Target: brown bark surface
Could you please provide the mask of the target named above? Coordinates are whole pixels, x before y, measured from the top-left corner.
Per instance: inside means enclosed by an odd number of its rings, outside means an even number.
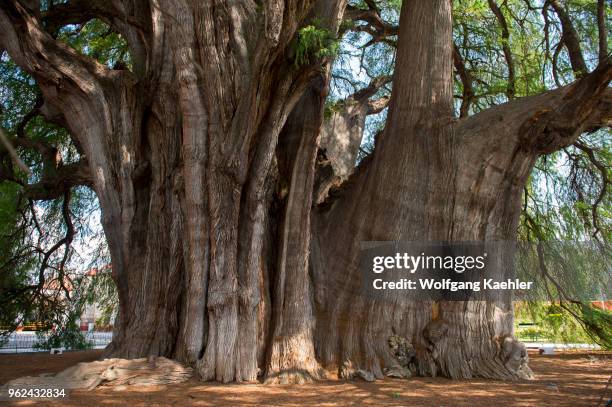
[[[571,85],[537,96],[516,100],[469,117],[453,117],[452,73],[453,59],[451,1],[403,1],[392,97],[373,104],[368,99],[377,89],[356,95],[324,125],[323,107],[329,81],[329,59],[312,56],[301,66],[294,61],[299,27],[316,22],[333,34],[337,31],[346,2],[275,0],[259,5],[254,2],[177,0],[116,2],[70,2],[65,13],[45,17],[59,26],[99,15],[126,38],[132,51],[134,71],[109,69],[52,38],[34,12],[16,0],[0,3],[0,47],[39,82],[50,120],[57,111],[86,159],[82,175],[98,194],[120,300],[120,311],[108,355],[125,358],[166,356],[193,366],[202,380],[239,381],[299,382],[323,377],[322,367],[337,369],[343,377],[381,376],[399,363],[387,343],[393,335],[407,339],[415,349],[418,374],[457,378],[478,377],[513,378],[530,376],[522,346],[512,339],[512,314],[508,299],[498,302],[423,303],[390,293],[383,301],[362,297],[357,262],[361,241],[475,241],[514,240],[518,222],[522,189],[537,157],[569,145],[590,126],[609,121],[611,62],[605,58],[596,70]],[[352,173],[367,111],[381,109],[389,103],[389,114],[385,130],[376,141],[375,151]],[[563,27],[568,48],[573,34]]]

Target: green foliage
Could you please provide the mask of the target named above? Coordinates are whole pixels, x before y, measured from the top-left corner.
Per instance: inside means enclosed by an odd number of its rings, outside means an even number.
[[[565,309],[556,305],[545,302],[540,301],[529,303],[523,303],[515,309],[516,334],[520,340],[537,341],[548,341],[558,343],[598,343],[591,338],[587,331],[576,319],[572,314]],[[518,323],[527,322],[535,323],[535,325],[527,328],[519,328]]]
[[[539,341],[543,340],[564,343],[587,343],[596,344],[607,350],[612,349],[612,312],[599,309],[589,304],[580,304],[566,303],[562,305],[539,301],[520,303],[515,308],[516,335],[523,340]],[[525,322],[535,323],[535,327],[522,328],[518,325]]]
[[[61,212],[63,199],[30,202],[23,196],[21,184],[39,182],[44,173],[43,158],[37,149],[19,149],[20,158],[34,171],[30,179],[12,165],[0,148],[0,257],[0,329],[5,336],[18,325],[34,323],[46,326],[57,325],[58,332],[62,332],[67,314],[75,305],[76,298],[67,299],[61,290],[40,290],[44,285],[53,283],[57,288],[60,281],[73,282],[87,269],[109,263],[107,248],[99,221],[99,208],[95,194],[86,187],[73,188],[71,195],[70,211],[76,234],[72,245],[66,248],[62,247],[49,257],[48,266],[41,275],[42,260],[45,253],[66,235],[66,225]],[[16,137],[18,129],[22,129],[22,136],[37,142],[42,142],[56,148],[64,164],[78,161],[81,157],[67,130],[47,121],[35,111],[29,116],[41,95],[36,82],[13,62],[5,52],[0,57],[0,125],[10,137]],[[100,20],[93,19],[84,24],[70,25],[59,29],[58,38],[78,51],[114,69],[132,68],[127,43]],[[89,290],[90,301],[106,301],[112,294],[104,297],[102,291]],[[110,315],[115,311],[109,301],[105,309]],[[60,271],[59,266],[65,255],[65,270]]]
[[[59,39],[64,41],[80,53],[91,57],[111,68],[121,68],[125,67],[131,70],[132,66],[127,42],[117,33],[112,30],[109,26],[99,19],[93,19],[82,25],[72,25],[64,27],[60,31]]]
[[[607,350],[612,350],[612,312],[606,310],[602,310],[582,303],[578,308],[581,318],[584,323],[587,333],[592,340]]]
[[[401,393],[397,392],[392,392],[391,395],[392,398],[397,399],[401,398]]]
[[[320,22],[316,20],[311,24],[303,27],[298,30],[297,42],[294,62],[296,66],[300,66],[308,64],[314,60],[326,57],[331,57],[335,56],[338,50],[338,42],[331,31],[324,28],[320,28]]]
[[[34,309],[31,299],[23,293],[28,291],[28,273],[33,265],[33,259],[27,255],[27,248],[22,247],[21,243],[25,236],[26,230],[18,227],[20,220],[20,211],[24,207],[15,204],[19,199],[19,188],[16,184],[0,183],[0,294],[0,325],[1,329],[13,329],[19,319],[24,320],[30,319],[34,313]]]
[[[518,334],[519,339],[531,341],[546,340],[550,340],[550,336],[548,332],[544,329],[535,327],[529,327],[531,328],[522,329],[517,331],[517,336]]]
[[[65,303],[65,314],[55,313],[47,318],[47,328],[36,332],[39,340],[38,347],[44,349],[63,347],[67,349],[79,350],[91,348],[90,344],[81,332],[77,322],[86,306],[94,304],[102,310],[102,315],[95,324],[108,325],[117,311],[118,302],[116,288],[111,277],[111,270],[108,266],[92,275],[88,274],[80,275],[74,278],[73,283],[74,288],[71,300]]]
[[[538,234],[532,243],[521,243],[520,255],[517,260],[519,279],[533,281],[536,286],[526,294],[525,312],[517,312],[517,321],[524,321],[527,315],[529,320],[537,323],[539,328],[544,329],[547,337],[554,341],[595,343],[605,348],[610,348],[610,313],[593,308],[591,302],[604,298],[611,281],[610,268],[612,264],[611,253],[607,245],[594,241],[554,241],[559,230],[553,222],[542,224],[546,229],[534,223],[534,227]]]
[[[76,323],[76,314],[71,314],[67,320],[58,325],[56,329],[51,329],[35,332],[38,340],[34,348],[49,350],[52,348],[64,348],[70,350],[82,350],[89,349],[93,346],[88,342]]]
[[[101,315],[95,324],[105,326],[109,325],[111,321],[118,311],[118,295],[114,281],[112,279],[110,267],[105,267],[97,272],[94,276],[89,275],[81,276],[76,283],[79,301],[84,305],[96,305],[101,312]]]
[[[324,118],[326,119],[330,119],[333,115],[336,112],[340,111],[344,105],[344,101],[335,101],[327,99],[325,103],[324,110]]]

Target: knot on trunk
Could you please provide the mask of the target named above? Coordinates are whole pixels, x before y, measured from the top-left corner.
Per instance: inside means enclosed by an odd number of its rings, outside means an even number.
[[[350,360],[345,360],[340,368],[339,376],[343,379],[348,380],[352,380],[356,378],[369,382],[373,382],[376,380],[376,376],[371,371],[363,369],[356,368]]]
[[[524,379],[529,379],[533,378],[533,373],[528,366],[529,359],[527,350],[524,344],[511,336],[505,336],[496,339],[498,346],[498,354],[506,368],[519,378]]]
[[[535,153],[539,155],[549,154],[573,143],[580,126],[570,120],[561,117],[551,109],[544,109],[535,113],[524,122],[519,129],[519,135],[520,145],[523,150]]]
[[[413,363],[414,358],[416,354],[414,347],[406,338],[396,335],[392,335],[388,340],[388,344],[392,351],[394,359],[397,361],[397,364],[387,368],[384,370],[385,376],[400,378],[407,378],[411,377],[416,369]]]

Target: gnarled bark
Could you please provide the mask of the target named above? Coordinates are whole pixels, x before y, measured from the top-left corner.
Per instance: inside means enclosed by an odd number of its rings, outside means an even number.
[[[0,3],[0,46],[39,82],[49,112],[60,113],[86,158],[87,171],[82,172],[98,194],[120,299],[120,311],[109,355],[130,358],[153,356],[173,357],[194,367],[202,380],[251,381],[265,374],[270,382],[297,382],[322,377],[321,367],[336,366],[344,376],[382,377],[386,368],[403,367],[388,342],[391,337],[402,337],[414,346],[417,373],[462,378],[475,376],[513,378],[529,376],[524,349],[512,339],[511,300],[440,303],[421,302],[391,293],[376,301],[361,296],[357,261],[361,242],[388,240],[423,241],[514,240],[520,209],[520,194],[537,157],[573,143],[581,132],[609,122],[611,63],[604,59],[597,70],[572,85],[534,97],[517,100],[458,121],[452,114],[452,74],[453,52],[450,0],[405,0],[401,11],[396,69],[386,128],[376,142],[375,150],[351,176],[366,114],[386,106],[387,100],[370,101],[377,87],[356,93],[329,121],[321,135],[324,99],[327,92],[329,61],[310,55],[311,62],[299,66],[294,59],[301,25],[316,24],[332,33],[337,32],[344,1],[269,1],[262,7],[253,2],[176,0],[119,2],[102,11],[98,2],[73,1],[61,6],[69,23],[98,14],[126,37],[133,51],[134,72],[110,69],[79,54],[49,34],[63,23],[58,9],[43,16],[16,0]],[[317,171],[317,158],[327,155],[331,170],[323,179]],[[351,9],[355,19],[376,19],[376,12]],[[342,184],[327,196],[329,182]]]

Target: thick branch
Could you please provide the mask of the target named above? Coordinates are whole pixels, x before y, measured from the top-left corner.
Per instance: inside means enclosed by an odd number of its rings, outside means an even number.
[[[9,138],[4,134],[4,130],[0,127],[0,136],[4,149],[16,163],[20,167],[30,176],[31,172],[17,155],[16,147],[23,149],[35,151],[42,157],[42,170],[40,176],[40,182],[32,185],[24,184],[25,193],[30,199],[43,200],[56,198],[69,191],[71,187],[79,185],[92,186],[92,181],[86,159],[76,163],[64,165],[58,149],[43,139],[33,139],[26,136],[25,129],[26,124],[41,110],[42,98],[38,98],[32,110],[26,114],[16,128],[17,137]],[[4,179],[22,183],[15,176],[12,170],[8,169],[0,174],[0,180]],[[5,152],[0,145],[0,154]]]
[[[39,96],[36,101],[34,106],[22,119],[16,127],[16,138],[12,142],[15,146],[36,151],[40,154],[43,160],[43,164],[46,168],[49,167],[55,168],[59,164],[58,153],[58,149],[41,139],[35,140],[27,137],[26,135],[25,128],[30,121],[39,114],[44,100]],[[46,171],[42,170],[44,174]]]
[[[92,59],[80,54],[62,42],[55,39],[43,28],[39,20],[16,0],[0,2],[0,46],[4,47],[19,66],[34,77],[41,89],[45,102],[41,109],[45,114],[60,111],[67,122],[70,133],[78,149],[82,146],[90,161],[91,165],[110,176],[112,170],[109,166],[108,157],[101,147],[110,144],[113,138],[132,130],[121,126],[137,125],[132,116],[129,120],[121,120],[116,113],[124,107],[132,108],[136,101],[125,97],[136,83],[136,79],[131,72],[124,70],[112,70]],[[65,191],[71,183],[88,184],[89,180],[79,168],[73,167],[74,173],[70,173],[71,166],[58,166],[56,172],[53,165],[45,167],[53,174],[47,179],[43,179],[40,184],[30,188],[30,193],[37,199],[45,199],[57,196],[58,192]],[[48,162],[56,162],[52,149],[47,148],[40,143],[33,143],[25,137],[18,137],[18,141],[23,147],[37,149]]]
[[[593,72],[568,87],[562,101],[555,106],[541,108],[522,124],[520,132],[524,148],[533,150],[540,154],[547,154],[572,144],[580,134],[592,127],[592,120],[596,118],[605,122],[609,119],[611,112],[604,109],[610,104],[601,105],[602,101],[607,102],[610,92],[608,85],[612,77],[612,63],[609,58]]]
[[[109,79],[113,73],[103,65],[90,58],[81,55],[67,45],[52,38],[43,28],[38,20],[24,9],[19,2],[13,0],[0,3],[0,46],[6,49],[11,57],[23,68],[30,73],[41,83],[52,83],[59,86],[63,78],[84,87],[84,81],[95,79]]]
[[[98,16],[99,12],[105,10],[97,10],[98,2],[92,1],[72,0],[70,2],[51,6],[48,11],[44,13],[42,17],[48,32],[54,35],[58,32],[61,27],[71,24],[82,24]],[[104,15],[113,9],[112,7],[108,7],[106,12],[100,15]]]
[[[380,10],[372,2],[368,3],[368,9],[363,9],[348,5],[347,5],[344,16],[347,19],[359,22],[364,22],[366,25],[359,25],[352,28],[353,31],[364,32],[368,33],[373,38],[365,45],[367,46],[379,42],[385,42],[393,46],[396,46],[396,41],[389,38],[398,35],[399,27],[396,26],[384,21],[380,14]]]
[[[385,95],[375,99],[371,99],[380,89],[391,81],[391,76],[380,76],[372,80],[368,86],[356,92],[337,104],[329,118],[323,124],[321,131],[319,170],[315,195],[318,202],[325,198],[328,190],[334,183],[342,182],[353,172],[363,135],[367,115],[378,113],[388,106],[389,96]]]
[[[608,55],[608,29],[606,26],[606,9],[605,5],[604,0],[598,0],[597,11],[598,32],[599,48],[599,61],[603,62]]]
[[[21,184],[24,189],[24,195],[28,198],[34,200],[49,200],[59,198],[69,191],[72,187],[82,185],[91,187],[93,183],[88,164],[86,159],[66,165],[62,163],[60,154],[56,148],[41,140],[34,140],[23,137],[9,139],[4,136],[4,131],[0,128],[0,135],[4,142],[4,146],[14,161],[19,159],[15,150],[15,146],[40,152],[43,167],[39,182],[32,184],[27,184],[15,177],[13,170],[0,164],[0,181],[9,180]],[[0,156],[4,152],[0,145]],[[21,163],[26,168],[29,175],[29,168]]]
[[[355,102],[360,105],[365,105],[367,108],[365,112],[365,115],[375,114],[380,112],[386,108],[391,98],[387,95],[374,99],[370,99],[384,86],[392,81],[392,76],[380,76],[373,79],[368,86],[356,92],[347,98],[344,105]]]
[[[561,22],[562,30],[562,40],[568,51],[571,65],[576,77],[580,77],[588,72],[588,70],[580,46],[580,40],[569,15],[565,9],[561,5],[558,0],[551,0],[550,3],[557,14]]]
[[[612,89],[608,88],[612,75],[612,64],[608,59],[594,71],[570,85],[534,96],[521,98],[489,109],[459,121],[455,128],[455,133],[461,138],[485,137],[490,138],[492,134],[498,135],[498,139],[503,138],[504,143],[516,144],[518,149],[536,154],[548,154],[573,144],[579,136],[585,132],[593,131],[610,123],[612,119]]]
[[[143,33],[150,30],[150,16],[151,12],[149,2],[145,0],[137,0],[129,2],[114,0],[110,1],[104,0],[72,0],[66,3],[52,5],[40,18],[50,35],[55,36],[61,27],[73,24],[83,24],[94,18],[98,18],[102,20],[123,36],[129,44],[134,70],[139,76],[144,75],[146,66],[150,65],[151,61],[147,65],[147,59],[153,51],[146,42]]]
[[[390,100],[390,96],[384,96],[377,99],[371,100],[368,101],[368,106],[367,115],[375,114],[379,113],[385,109],[387,107]]]
[[[380,88],[387,84],[391,82],[392,78],[389,76],[380,76],[373,79],[368,86],[356,92],[349,97],[357,101],[362,101],[373,96],[378,92]]]
[[[378,32],[386,32],[388,36],[398,34],[399,27],[393,25],[383,20],[383,19],[380,15],[380,9],[371,7],[367,9],[358,8],[351,5],[347,5],[344,15],[345,18],[355,21],[360,21],[368,23],[371,26]]]
[[[612,127],[612,89],[606,89],[598,104],[586,121],[584,132],[591,133],[605,127]]]
[[[56,33],[61,27],[72,24],[82,24],[94,18],[101,18],[108,22],[112,22],[116,18],[128,20],[124,5],[119,1],[91,0],[72,0],[66,3],[52,5],[47,12],[43,13],[42,19],[47,29],[50,33]],[[129,18],[130,23],[136,23],[133,18]]]
[[[91,187],[93,183],[90,173],[88,164],[86,160],[82,160],[78,162],[61,166],[56,170],[54,175],[43,177],[40,182],[24,186],[24,193],[29,199],[36,200],[49,200],[59,198],[76,186],[82,185]]]
[[[421,126],[434,121],[440,121],[453,116],[452,54],[453,50],[452,33],[452,23],[446,1],[432,1],[425,5],[413,0],[404,3],[402,7],[399,40],[397,51],[397,65],[403,69],[395,69],[393,81],[395,90],[392,95],[388,122],[389,132],[385,132],[385,138],[389,133],[395,137],[405,137],[406,132],[410,133],[415,126]]]

